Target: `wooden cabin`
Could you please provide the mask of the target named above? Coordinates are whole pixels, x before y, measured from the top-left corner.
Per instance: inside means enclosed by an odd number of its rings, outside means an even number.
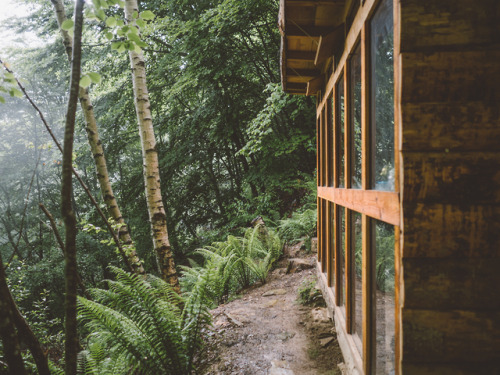
[[[286,93],[316,96],[318,228],[318,272],[325,298],[335,323],[348,372],[355,374],[500,374],[500,0],[280,0],[279,24],[282,37],[281,58],[282,87]]]

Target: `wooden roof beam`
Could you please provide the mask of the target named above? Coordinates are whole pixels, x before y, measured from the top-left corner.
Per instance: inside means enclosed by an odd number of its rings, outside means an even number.
[[[314,64],[317,66],[321,64],[326,61],[329,57],[333,56],[335,49],[340,46],[344,39],[344,34],[345,32],[344,27],[344,23],[333,30],[333,31],[328,34],[324,36],[320,36],[317,50],[315,55]]]
[[[287,53],[287,61],[292,60],[309,61],[313,62],[315,59],[316,53],[312,51],[289,50],[288,50]]]
[[[293,24],[289,24],[287,23],[285,27],[285,35],[288,37],[308,37],[317,38],[323,35],[329,34],[332,30],[332,26],[309,26]]]
[[[315,95],[323,86],[325,78],[324,75],[322,75],[318,77],[313,79],[308,82],[307,81],[307,86],[306,95],[308,96]]]

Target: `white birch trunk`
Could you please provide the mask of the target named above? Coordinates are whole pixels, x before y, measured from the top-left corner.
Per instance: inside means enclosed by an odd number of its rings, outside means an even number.
[[[161,194],[158,156],[150,106],[149,94],[147,89],[145,63],[142,52],[129,51],[132,72],[133,90],[142,148],[144,181],[145,181],[145,191],[153,238],[153,242],[162,279],[171,284],[178,293],[180,291],[177,274],[169,240],[166,221],[166,216]],[[134,11],[138,11],[137,0],[125,0],[125,16],[128,23],[134,23],[132,15]]]

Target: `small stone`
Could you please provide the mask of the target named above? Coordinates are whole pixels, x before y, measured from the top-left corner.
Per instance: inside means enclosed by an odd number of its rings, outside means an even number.
[[[273,299],[271,300],[270,300],[263,305],[266,308],[270,308],[276,305],[278,301],[279,300]]]
[[[328,337],[326,338],[320,339],[320,343],[321,347],[325,347],[329,345],[330,343],[334,341],[334,337]]]
[[[288,292],[284,289],[273,289],[275,290],[270,290],[262,294],[262,296],[266,296],[283,295],[287,293]]]
[[[294,375],[293,371],[289,369],[289,364],[285,361],[273,361],[271,362],[272,366],[269,371],[268,375]]]

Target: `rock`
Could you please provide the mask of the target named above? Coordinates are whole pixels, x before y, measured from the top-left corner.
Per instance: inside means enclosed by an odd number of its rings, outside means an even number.
[[[327,310],[328,309],[319,307],[312,310],[311,311],[312,318],[314,321],[328,323],[330,322],[330,318],[329,320]]]
[[[327,338],[320,339],[320,343],[321,347],[325,347],[329,345],[330,343],[334,341],[335,338],[332,335],[331,337],[327,337]]]
[[[230,314],[228,313],[226,313],[226,315],[230,322],[231,322],[236,325],[240,327],[243,326],[243,323],[238,320]]]
[[[293,332],[283,332],[276,335],[276,338],[280,340],[285,341],[289,339],[294,337],[295,335],[295,333]]]
[[[288,362],[284,361],[272,361],[271,363],[272,365],[268,373],[268,375],[294,375],[293,371],[289,369],[289,365]]]
[[[266,308],[270,308],[276,305],[278,301],[279,300],[273,299],[271,300],[270,300],[264,304],[265,309]]]
[[[315,267],[314,263],[309,260],[298,258],[293,258],[289,260],[289,261],[287,269],[287,273],[295,273],[300,272],[307,269],[311,269]]]
[[[262,294],[262,296],[266,296],[283,295],[287,293],[288,292],[284,289],[273,289],[275,290],[270,290]]]

